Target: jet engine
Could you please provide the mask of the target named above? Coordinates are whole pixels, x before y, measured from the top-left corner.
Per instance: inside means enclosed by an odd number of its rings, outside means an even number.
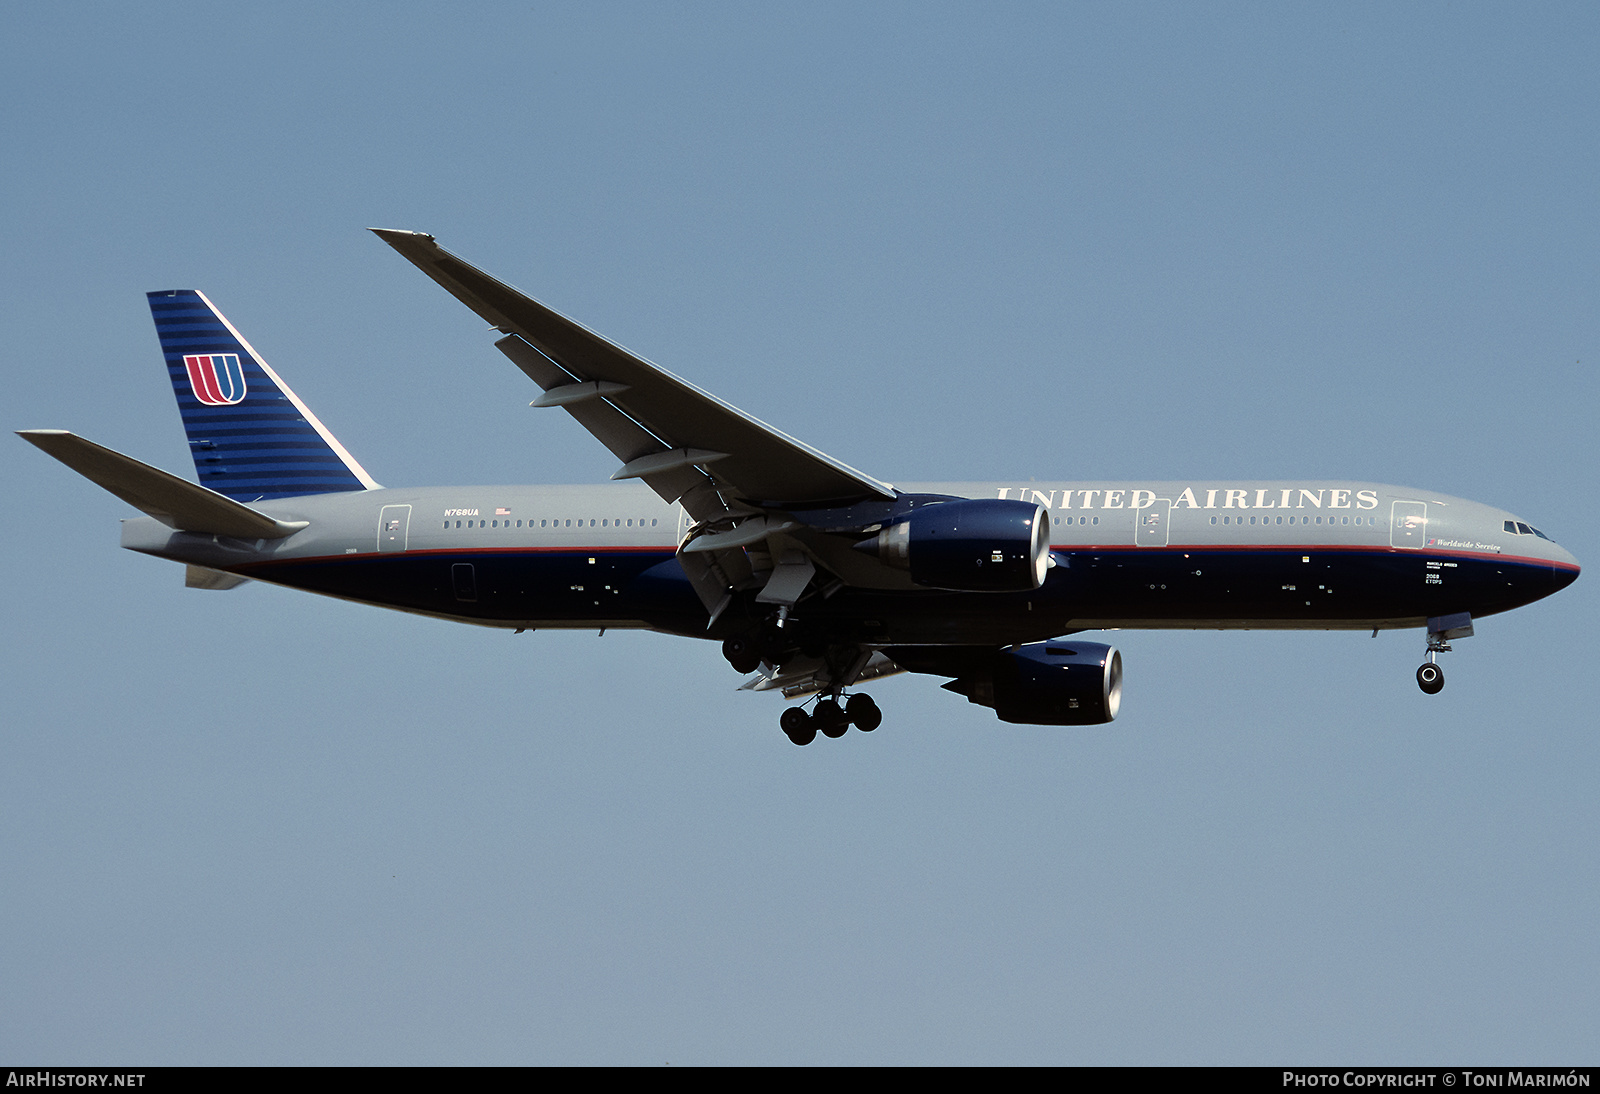
[[[950,501],[919,507],[856,547],[892,566],[908,571],[912,581],[924,587],[958,591],[989,592],[1030,591],[1041,586],[1050,564],[1049,519],[1045,507],[1020,500],[978,499]]]
[[[967,696],[971,702],[993,708],[1001,720],[1013,723],[1049,725],[1086,725],[1108,723],[1116,717],[1120,704],[1122,685],[1122,665],[1119,651],[1103,644],[1062,639],[1019,646],[997,652],[989,665],[944,684],[945,688]]]

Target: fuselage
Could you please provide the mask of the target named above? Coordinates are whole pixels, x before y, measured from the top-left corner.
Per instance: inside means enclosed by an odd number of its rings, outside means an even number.
[[[901,485],[907,493],[1034,501],[1050,511],[1052,565],[1042,587],[1027,593],[971,593],[904,587],[823,589],[796,606],[796,614],[831,640],[871,644],[1014,643],[1096,628],[1420,628],[1428,619],[1467,611],[1476,619],[1528,603],[1568,585],[1580,571],[1572,555],[1508,511],[1424,490],[1369,483],[1285,481],[1264,482],[1080,482]],[[258,502],[256,508],[282,520],[310,523],[285,539],[248,541],[175,531],[149,517],[124,522],[124,547],[241,576],[405,611],[498,627],[638,627],[713,639],[746,625],[742,610],[729,611],[708,629],[708,614],[675,557],[690,523],[683,511],[640,484],[597,486],[438,487],[355,491]]]

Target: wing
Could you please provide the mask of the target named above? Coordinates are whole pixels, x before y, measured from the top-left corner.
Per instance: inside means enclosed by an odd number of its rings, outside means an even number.
[[[562,406],[623,462],[612,478],[641,478],[669,502],[681,500],[695,518],[705,520],[740,511],[894,499],[894,489],[780,432],[513,289],[440,248],[428,234],[374,229],[376,234],[506,336],[495,344],[545,391],[533,406]]]
[[[431,235],[374,228],[375,233],[504,335],[495,344],[544,391],[531,405],[564,408],[622,461],[612,479],[640,478],[667,501],[680,501],[695,523],[679,548],[679,561],[714,622],[737,594],[756,590],[758,602],[791,607],[817,584],[839,583],[898,588],[906,585],[904,576],[850,549],[851,540],[823,534],[793,516],[793,510],[838,512],[894,505],[897,491],[750,416],[495,279],[439,247]]]

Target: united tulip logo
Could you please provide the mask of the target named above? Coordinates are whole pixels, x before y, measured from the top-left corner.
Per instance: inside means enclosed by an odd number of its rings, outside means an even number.
[[[246,380],[237,354],[211,354],[207,355],[185,355],[184,360],[193,393],[203,405],[222,406],[238,404],[246,395]]]

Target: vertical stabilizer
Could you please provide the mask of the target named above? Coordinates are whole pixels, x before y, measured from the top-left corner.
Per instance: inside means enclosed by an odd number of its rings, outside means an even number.
[[[378,488],[370,476],[208,300],[197,290],[168,290],[147,294],[201,485],[245,504],[264,499]]]

